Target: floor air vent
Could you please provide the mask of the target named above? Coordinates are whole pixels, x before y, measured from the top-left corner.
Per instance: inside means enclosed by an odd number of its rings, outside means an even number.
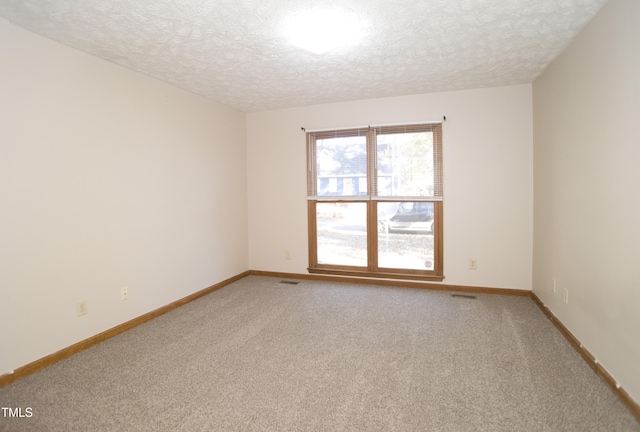
[[[300,283],[299,281],[292,281],[286,280],[282,280],[278,283],[283,284],[296,285]]]
[[[476,296],[472,295],[464,294],[451,294],[452,297],[457,297],[471,299],[476,299]]]

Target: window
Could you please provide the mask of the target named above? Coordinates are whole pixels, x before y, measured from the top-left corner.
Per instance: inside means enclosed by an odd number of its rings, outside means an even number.
[[[416,125],[373,127],[307,133],[308,181],[309,272],[355,276],[437,280],[443,280],[442,197],[442,124],[420,124]]]

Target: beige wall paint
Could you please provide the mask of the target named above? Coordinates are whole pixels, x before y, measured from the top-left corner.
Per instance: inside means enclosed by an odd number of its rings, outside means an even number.
[[[533,290],[565,325],[636,400],[640,402],[640,267],[637,260],[640,256],[640,136],[637,129],[640,116],[640,3],[636,0],[611,0],[562,54],[533,84],[534,108],[535,225]],[[555,295],[550,289],[553,276],[558,281]],[[569,292],[569,302],[565,305],[562,296],[565,287]]]
[[[441,120],[445,114],[447,119],[443,126],[444,143],[445,219],[444,225],[445,283],[488,287],[531,289],[532,235],[532,181],[532,102],[530,84],[506,87],[357,101],[247,114],[250,265],[252,269],[285,272],[306,273],[308,262],[305,135],[300,128],[317,129]],[[478,270],[468,270],[469,258],[477,258]],[[291,251],[291,260],[285,259],[285,251]]]
[[[0,346],[0,374],[20,366],[248,269],[245,114],[198,96],[32,34],[0,19],[0,325],[3,334]],[[89,315],[76,317],[75,304],[86,298]],[[121,303],[119,291],[122,286],[128,286],[130,299]]]

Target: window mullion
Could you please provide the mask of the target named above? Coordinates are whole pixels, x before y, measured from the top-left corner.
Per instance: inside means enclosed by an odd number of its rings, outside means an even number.
[[[369,200],[367,203],[367,223],[368,267],[370,272],[378,272],[378,260],[377,217],[377,204],[372,197],[376,197],[378,193],[377,176],[377,155],[376,132],[375,128],[369,128],[367,136],[367,175]]]
[[[368,263],[369,271],[374,272],[378,272],[378,231],[377,227],[378,223],[377,210],[377,202],[374,200],[369,200],[367,203],[368,219],[367,217],[368,259]]]

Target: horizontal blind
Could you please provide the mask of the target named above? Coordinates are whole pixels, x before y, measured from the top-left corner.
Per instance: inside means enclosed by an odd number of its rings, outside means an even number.
[[[441,128],[441,123],[430,123],[428,124],[416,124],[398,125],[378,126],[374,126],[370,127],[378,133],[384,133],[388,134],[399,133],[405,133],[426,132],[433,131],[436,129]]]
[[[432,129],[433,133],[434,146],[433,150],[434,164],[434,197],[441,200],[443,199],[443,155],[442,148],[443,144],[442,135],[442,124],[438,124]]]
[[[433,137],[433,193],[426,196],[379,196],[378,184],[374,184],[375,188],[371,193],[373,199],[380,201],[396,201],[400,200],[405,201],[411,200],[418,201],[443,201],[442,156],[442,123],[424,123],[422,124],[390,125],[371,127],[373,140],[377,141],[379,135],[390,134],[418,133],[431,132]],[[377,165],[377,157],[374,155],[371,168],[376,170],[372,172],[377,181]],[[378,147],[374,144],[375,150]]]
[[[346,138],[366,136],[369,132],[369,127],[359,127],[361,128],[329,130],[325,130],[312,132],[307,132],[307,153],[308,165],[307,174],[308,178],[307,191],[307,197],[317,197],[318,193],[317,186],[318,173],[317,172],[317,162],[316,141],[319,140],[337,138]],[[336,198],[343,200],[350,197],[341,196]],[[359,196],[358,199],[362,199],[365,197]]]
[[[389,201],[408,200],[441,201],[443,197],[442,146],[442,123],[424,123],[422,124],[390,125],[369,127],[360,127],[349,129],[323,130],[307,132],[307,193],[308,199],[336,200],[370,200]],[[433,177],[434,187],[433,196],[413,196],[409,197],[401,196],[378,196],[377,173],[376,137],[381,134],[421,133],[419,132],[433,132]],[[317,182],[318,182],[317,167],[316,141],[324,139],[353,137],[368,136],[367,155],[367,179],[368,187],[366,196],[328,196],[318,197]]]

